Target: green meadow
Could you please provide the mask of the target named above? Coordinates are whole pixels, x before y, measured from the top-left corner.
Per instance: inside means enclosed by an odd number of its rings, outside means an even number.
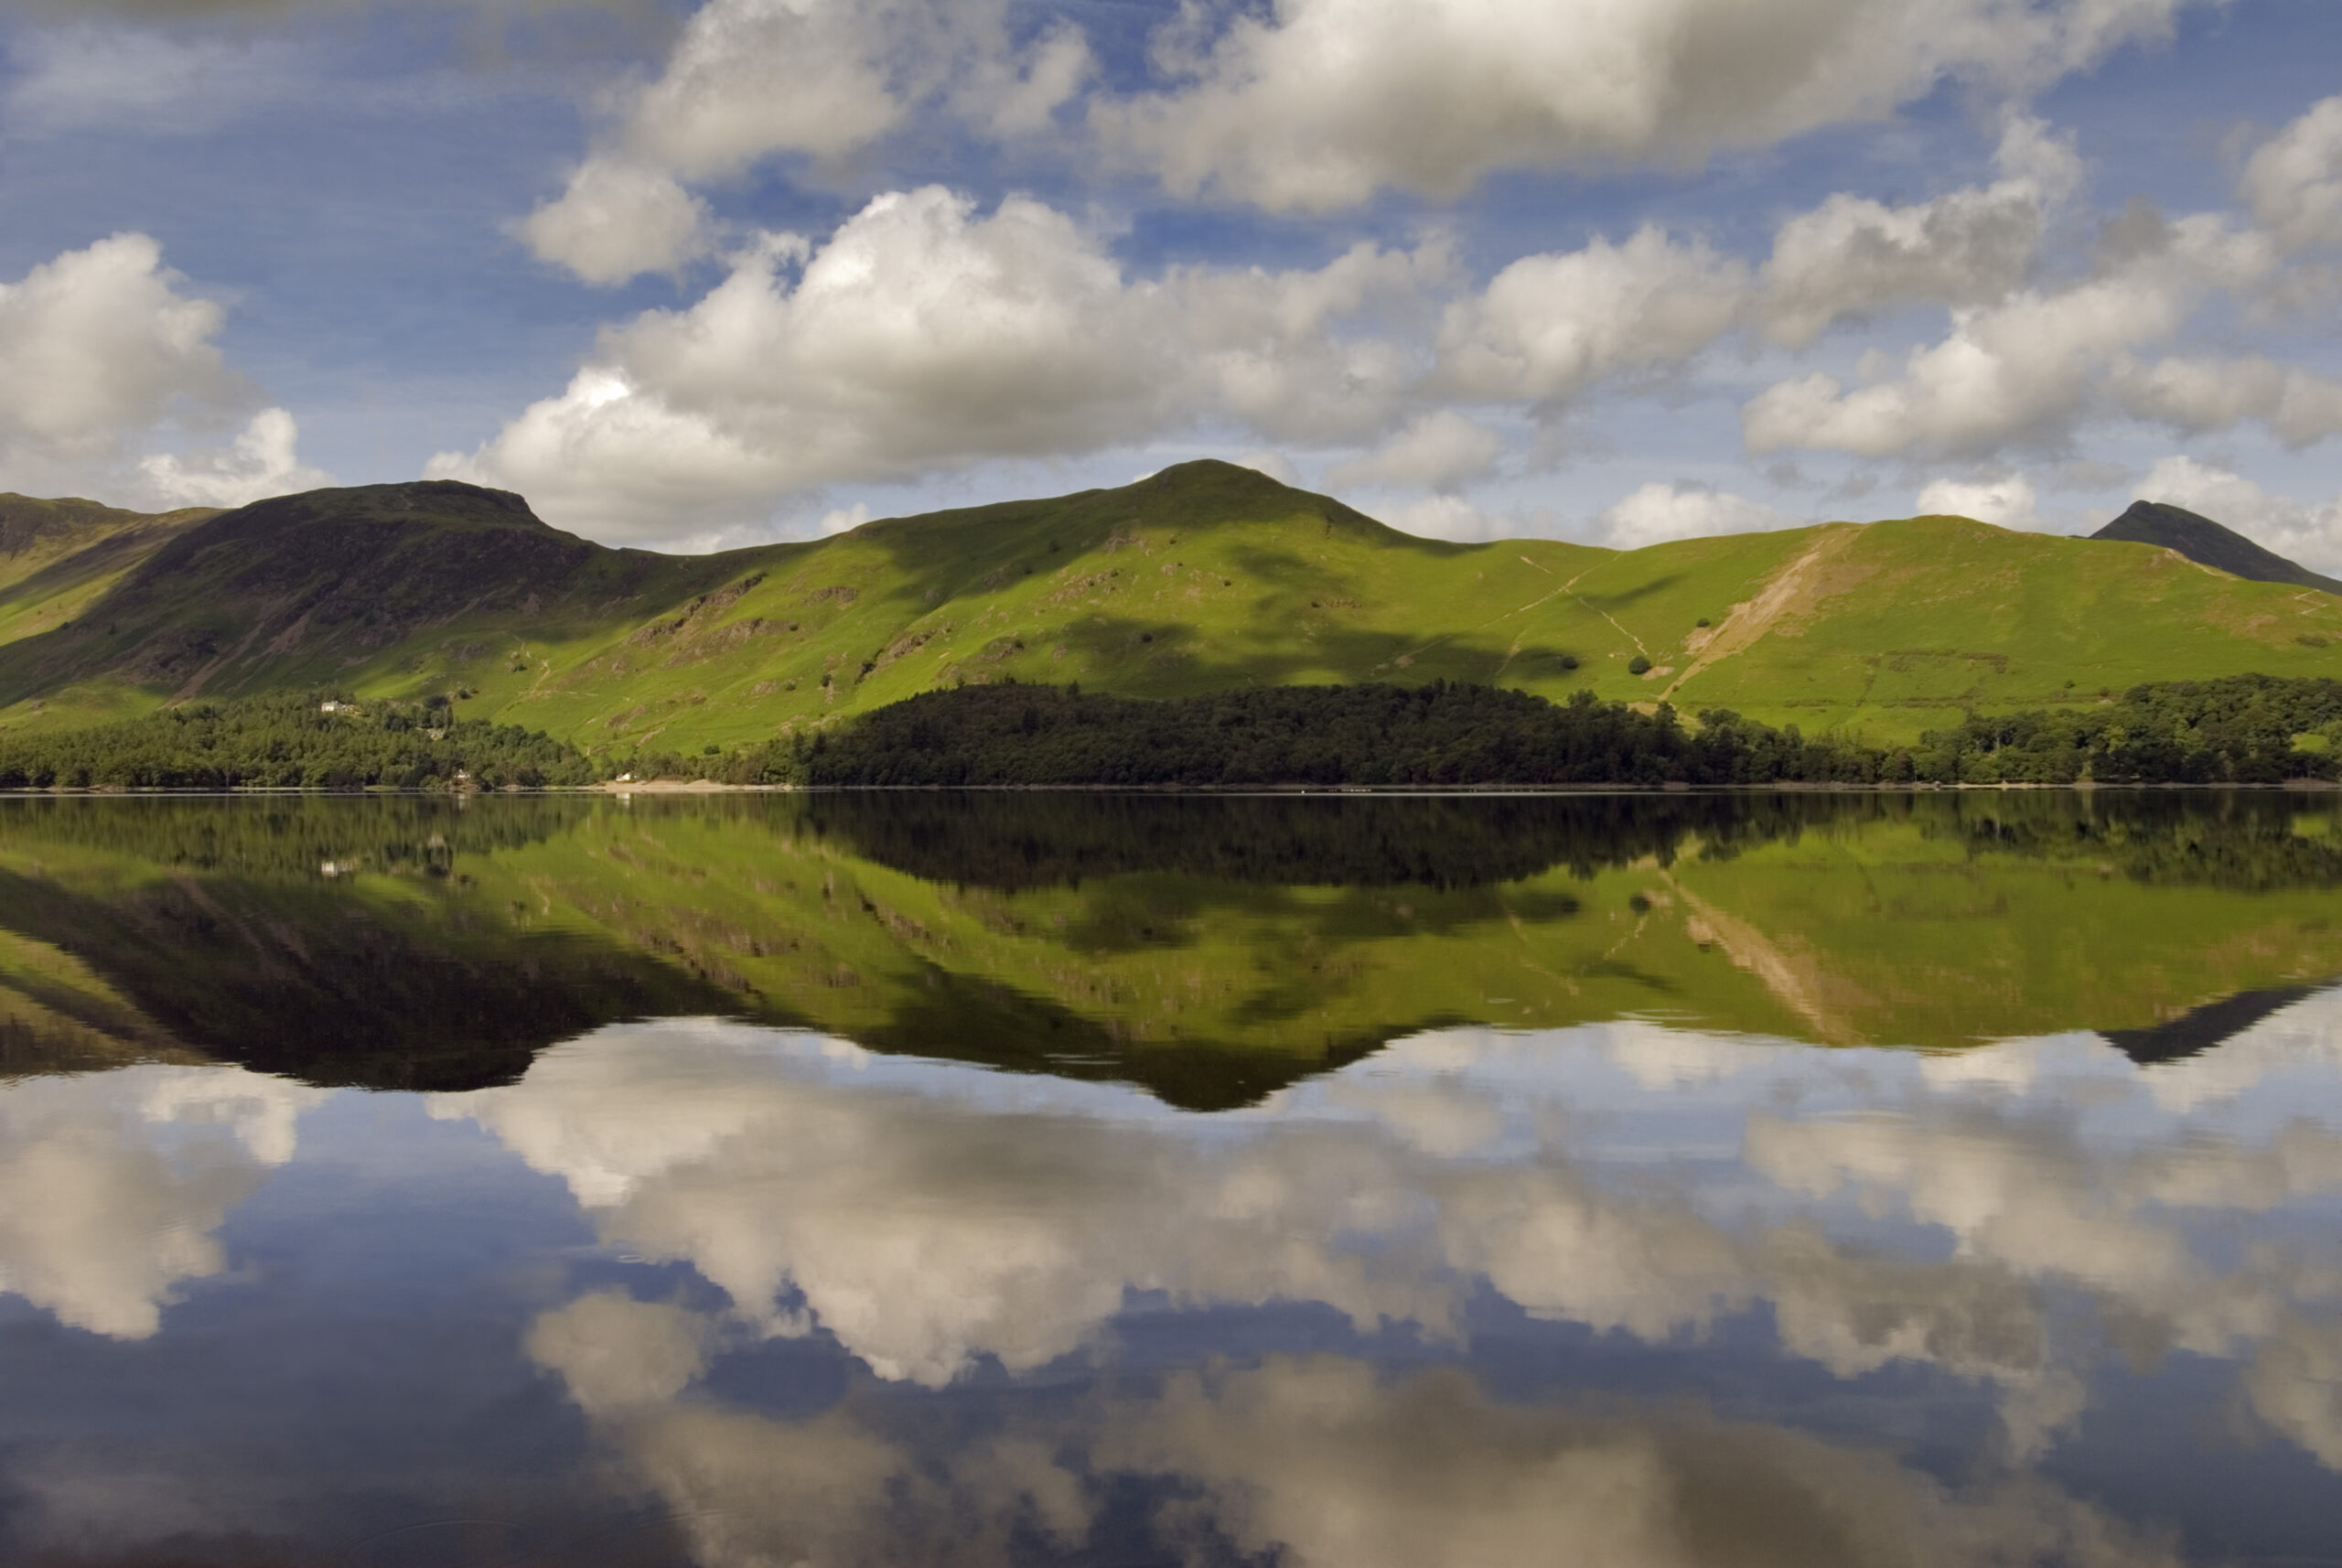
[[[442,484],[315,493],[222,516],[121,524],[84,550],[1,571],[0,725],[48,728],[142,712],[177,699],[318,688],[360,698],[455,694],[473,715],[543,730],[601,756],[728,749],[814,728],[937,686],[1015,679],[1151,698],[1279,683],[1456,681],[1703,709],[1726,706],[1767,722],[1895,746],[1964,714],[2092,703],[2139,681],[2342,673],[2342,598],[2311,588],[2235,579],[2153,545],[2009,532],[1960,518],[1922,518],[1685,541],[1627,553],[1533,539],[1460,545],[1404,535],[1339,504],[1226,464],[1187,463],[1123,489],[872,523],[824,541],[686,558],[605,549],[545,528],[510,498]]]

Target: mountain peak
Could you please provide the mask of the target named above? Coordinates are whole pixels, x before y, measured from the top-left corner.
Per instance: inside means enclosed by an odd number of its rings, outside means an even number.
[[[265,499],[220,516],[214,524],[219,534],[265,532],[323,521],[390,521],[470,526],[515,527],[551,532],[559,532],[536,516],[521,495],[453,480],[419,480],[366,486],[317,489]]]
[[[2143,543],[2169,549],[2191,561],[2251,581],[2293,584],[2342,595],[2342,581],[2321,575],[2199,514],[2175,505],[2139,499],[2124,512],[2090,538]]]

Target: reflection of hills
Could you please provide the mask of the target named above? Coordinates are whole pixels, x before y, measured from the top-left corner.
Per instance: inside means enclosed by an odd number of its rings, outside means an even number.
[[[720,993],[656,961],[559,933],[518,933],[474,928],[452,932],[415,908],[357,905],[321,887],[186,878],[161,880],[110,898],[81,896],[38,878],[0,872],[0,921],[69,953],[90,954],[113,995],[101,1000],[16,982],[17,994],[52,1015],[47,1027],[27,1026],[9,1043],[21,1064],[87,1061],[110,1039],[125,1054],[178,1056],[190,1052],[320,1083],[408,1089],[477,1088],[516,1079],[539,1048],[614,1019],[709,1011],[723,1005]]]
[[[864,856],[931,881],[1015,890],[1135,873],[1177,874],[1249,885],[1466,887],[1520,881],[1563,866],[1581,875],[1648,857],[1669,859],[1688,835],[1713,848],[1746,841],[1759,842],[1838,817],[1845,802],[1815,796],[1693,797],[1504,795],[1435,798],[1121,795],[1083,793],[843,792],[811,796],[803,811],[812,832],[840,840]]]
[[[1132,1079],[1183,1107],[1234,1105],[1430,1026],[1552,1027],[1623,1017],[1833,1043],[1950,1046],[2080,1027],[2106,1031],[2133,1055],[2197,1049],[2246,1024],[2252,999],[2342,971],[2330,922],[2336,821],[2282,797],[1877,796],[1199,799],[912,794],[681,800],[361,800],[15,801],[0,807],[0,1069],[19,1071],[156,1056],[222,1058],[322,1082],[451,1087],[510,1080],[541,1047],[620,1018],[713,1014],[823,1030],[876,1048],[1065,1076]]]
[[[2316,993],[2321,988],[2315,983],[2242,993],[2192,1009],[2176,1018],[2146,1028],[2107,1030],[2104,1037],[2142,1066],[2171,1061],[2202,1054],[2219,1047],[2283,1009]]]

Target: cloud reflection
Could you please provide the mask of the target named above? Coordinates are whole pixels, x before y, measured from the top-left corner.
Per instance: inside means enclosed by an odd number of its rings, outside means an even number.
[[[1402,1324],[1434,1341],[1456,1339],[1474,1293],[1489,1289],[1531,1316],[1663,1344],[1761,1305],[1786,1351],[1848,1378],[1906,1361],[1992,1386],[2017,1459],[2045,1448],[2083,1411],[2088,1366],[2057,1350],[2046,1293],[2076,1290],[2138,1342],[2247,1360],[2264,1346],[2315,1369],[2336,1275],[2273,1238],[2236,1261],[2199,1243],[2203,1224],[2328,1200],[2342,1188],[2342,1104],[2287,1090],[2282,1117],[2239,1075],[2201,1112],[2176,1112],[2148,1069],[2090,1037],[1995,1047],[1956,1072],[1940,1058],[1683,1035],[1636,1023],[1528,1036],[1444,1031],[1228,1116],[1182,1117],[1132,1092],[865,1055],[833,1041],[709,1022],[611,1028],[543,1056],[518,1085],[435,1100],[435,1115],[475,1118],[536,1168],[566,1180],[610,1246],[691,1264],[730,1296],[739,1321],[761,1335],[824,1331],[886,1379],[938,1389],[985,1359],[1019,1373],[1101,1344],[1134,1294],[1183,1305],[1324,1303],[1360,1327]],[[2289,1045],[2332,1040],[2342,1011],[2327,993],[2259,1026]],[[2327,1454],[2298,1396],[2263,1396],[2251,1393],[2275,1427]]]
[[[214,1233],[226,1217],[295,1153],[297,1118],[327,1092],[231,1068],[144,1066],[89,1076],[34,1078],[0,1086],[0,1288],[21,1295],[67,1325],[120,1339],[145,1339],[157,1333],[163,1310],[184,1282],[220,1273],[227,1262]]]

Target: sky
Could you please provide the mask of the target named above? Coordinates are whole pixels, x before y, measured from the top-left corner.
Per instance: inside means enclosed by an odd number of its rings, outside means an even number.
[[[2332,0],[0,0],[0,489],[141,508],[229,504],[308,487],[450,477],[521,492],[548,521],[608,542],[695,551],[822,535],[865,519],[1122,483],[1198,456],[1241,461],[1417,532],[1464,540],[1536,534],[1627,547],[1700,534],[1950,510],[2014,528],[2088,533],[2141,497],[2189,506],[2315,567],[2342,569],[2342,6]]]

